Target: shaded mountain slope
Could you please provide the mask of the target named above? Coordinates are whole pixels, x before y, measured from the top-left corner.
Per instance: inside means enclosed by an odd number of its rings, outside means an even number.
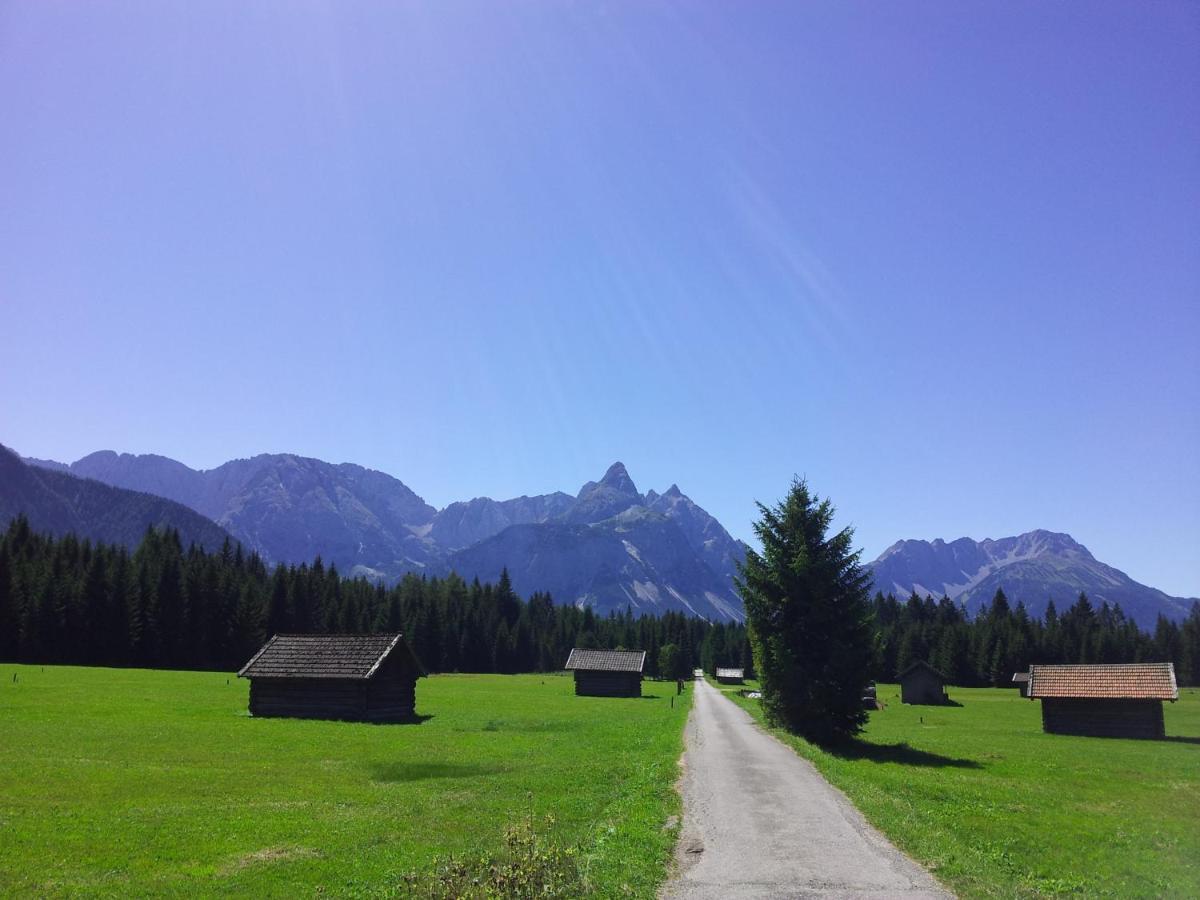
[[[27,465],[12,451],[0,446],[0,525],[6,525],[19,514],[24,514],[34,530],[59,535],[73,533],[82,538],[133,547],[139,543],[149,527],[177,529],[184,546],[195,543],[211,550],[217,549],[231,536],[216,524],[188,507],[162,497],[123,489],[58,471]]]

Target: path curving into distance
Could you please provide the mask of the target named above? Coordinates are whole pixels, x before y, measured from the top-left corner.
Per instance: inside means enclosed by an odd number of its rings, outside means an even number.
[[[951,898],[951,894],[867,823],[842,793],[830,786],[811,764],[757,726],[751,716],[702,680],[696,680],[693,709],[686,728],[683,779],[684,814],[674,873],[660,893],[661,900],[734,900],[738,898]]]

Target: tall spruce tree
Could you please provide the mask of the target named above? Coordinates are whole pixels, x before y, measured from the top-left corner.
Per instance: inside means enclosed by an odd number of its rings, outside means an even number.
[[[873,636],[869,603],[870,578],[851,545],[853,533],[850,527],[827,537],[834,511],[831,501],[814,498],[804,480],[796,479],[785,499],[773,508],[758,503],[761,519],[754,526],[763,548],[762,555],[749,549],[736,581],[744,602],[756,669],[762,685],[762,701],[768,719],[818,742],[838,741],[858,733],[866,719],[862,699],[873,658]]]

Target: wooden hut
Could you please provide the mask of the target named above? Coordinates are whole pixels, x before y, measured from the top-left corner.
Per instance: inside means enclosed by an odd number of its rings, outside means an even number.
[[[949,701],[944,689],[945,675],[924,661],[919,661],[912,664],[899,675],[902,702],[907,704],[922,705],[942,705]]]
[[[645,651],[605,650],[576,649],[571,650],[565,669],[574,673],[575,693],[581,696],[641,697],[641,683],[646,655]]]
[[[409,720],[415,715],[415,683],[424,670],[400,634],[311,635],[275,635],[237,674],[250,680],[250,713],[255,716],[270,716],[386,722]]]
[[[1139,663],[1135,664],[1065,665],[1034,665],[1029,668],[1028,698],[1041,701],[1043,730],[1049,733],[1110,737],[1161,738],[1165,735],[1162,707],[1162,700],[1174,701],[1179,698],[1173,663]]]
[[[1012,683],[1014,687],[1018,688],[1022,697],[1028,697],[1029,676],[1029,672],[1018,672],[1013,674],[1012,679]]]
[[[742,684],[744,681],[744,669],[740,668],[724,668],[718,667],[716,670],[716,680],[722,684]]]

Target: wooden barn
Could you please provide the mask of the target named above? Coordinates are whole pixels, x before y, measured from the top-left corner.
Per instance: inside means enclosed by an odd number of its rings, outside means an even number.
[[[725,684],[740,684],[744,682],[744,669],[740,668],[725,668],[717,667],[715,676],[718,683]]]
[[[1060,665],[1032,665],[1029,671],[1028,698],[1041,701],[1043,730],[1049,733],[1106,737],[1161,738],[1165,735],[1162,700],[1174,701],[1179,698],[1173,663],[1139,663],[1134,664]]]
[[[1029,672],[1018,672],[1013,674],[1012,679],[1012,683],[1014,687],[1018,688],[1022,697],[1028,697],[1029,676]]]
[[[415,683],[424,670],[400,634],[310,635],[275,635],[237,674],[250,680],[250,709],[251,715],[384,722],[409,721],[415,714]]]
[[[902,702],[906,704],[923,705],[943,705],[949,701],[944,689],[945,675],[924,661],[919,661],[912,664],[899,675]]]
[[[645,651],[605,650],[576,649],[571,650],[565,669],[574,672],[575,694],[582,696],[640,697],[642,677],[646,655]]]

